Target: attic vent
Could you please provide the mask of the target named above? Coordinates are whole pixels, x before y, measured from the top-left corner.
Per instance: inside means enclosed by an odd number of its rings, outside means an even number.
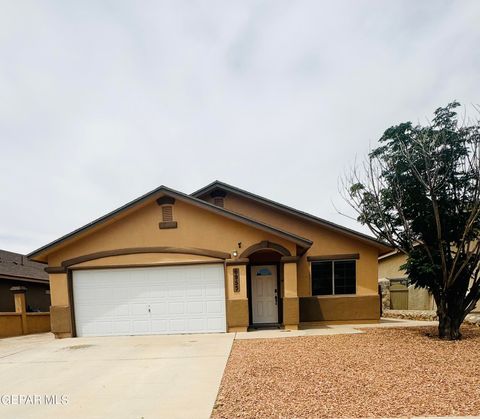
[[[165,196],[157,199],[157,205],[161,206],[162,214],[162,220],[159,224],[159,229],[164,229],[177,228],[177,223],[174,219],[173,214],[173,206],[175,203],[175,199],[171,197]]]
[[[173,221],[173,210],[172,206],[168,205],[163,205],[162,208],[162,221],[165,222],[169,222]]]
[[[227,193],[223,190],[219,189],[214,189],[216,190],[212,191],[210,195],[213,199],[213,203],[214,205],[219,207],[224,208],[224,201],[226,194]]]

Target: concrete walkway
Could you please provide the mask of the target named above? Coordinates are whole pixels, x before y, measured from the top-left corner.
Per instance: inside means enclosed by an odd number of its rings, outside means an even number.
[[[194,418],[209,418],[216,398],[217,393],[234,338],[234,334],[211,334],[195,335],[82,338],[55,340],[50,333],[12,338],[0,339],[0,418]]]
[[[305,336],[315,336],[365,333],[359,329],[372,328],[383,328],[406,327],[431,326],[436,326],[439,322],[431,321],[419,321],[399,319],[384,319],[382,318],[379,323],[355,324],[330,325],[320,326],[293,331],[279,329],[263,330],[244,332],[237,332],[235,336],[235,340],[250,339],[279,338]]]

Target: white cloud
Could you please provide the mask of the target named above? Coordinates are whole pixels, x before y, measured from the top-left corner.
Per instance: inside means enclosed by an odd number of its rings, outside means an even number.
[[[435,108],[456,99],[467,105],[479,102],[480,38],[480,4],[476,1],[297,1],[269,1],[71,2],[4,2],[0,19],[0,248],[27,252],[161,184],[189,192],[217,178],[350,227],[362,228],[336,213],[331,201],[344,208],[337,190],[338,177],[379,138],[385,128],[405,120],[425,120]]]

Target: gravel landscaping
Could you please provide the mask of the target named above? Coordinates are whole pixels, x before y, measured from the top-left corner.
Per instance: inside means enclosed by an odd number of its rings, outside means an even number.
[[[384,310],[382,316],[385,318],[393,318],[413,320],[432,321],[438,320],[436,311],[432,310],[390,310]],[[464,324],[474,325],[480,327],[480,312],[474,312],[467,315],[464,321]]]
[[[212,417],[217,418],[270,418],[341,418],[422,416],[453,416],[478,415],[480,411],[480,331],[478,327],[467,326],[462,329],[464,339],[457,342],[441,341],[435,338],[436,330],[431,327],[392,329],[368,329],[362,334],[327,336],[313,336],[235,341],[224,375]]]

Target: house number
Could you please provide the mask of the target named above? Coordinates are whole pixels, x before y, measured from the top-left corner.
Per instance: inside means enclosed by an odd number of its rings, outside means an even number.
[[[241,292],[240,291],[240,275],[239,268],[233,268],[233,289],[235,293]]]

